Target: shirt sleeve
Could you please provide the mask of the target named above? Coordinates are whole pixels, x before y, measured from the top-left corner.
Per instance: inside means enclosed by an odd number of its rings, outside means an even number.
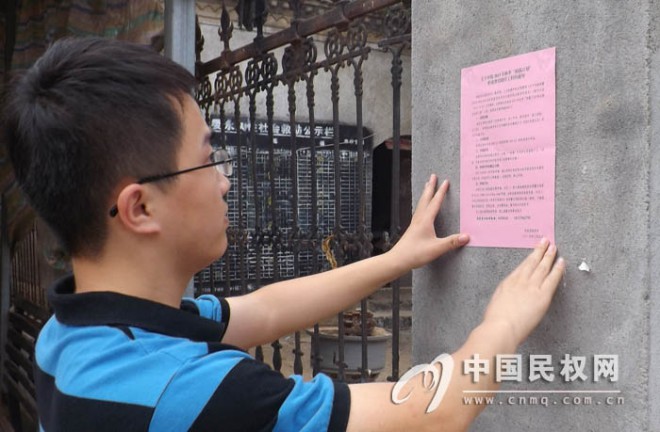
[[[265,364],[252,359],[245,359],[237,364],[218,387],[202,412],[193,425],[193,430],[213,430],[222,424],[222,430],[235,431],[254,431],[271,430],[276,432],[293,431],[307,432],[330,431],[346,431],[350,404],[350,393],[346,384],[334,384],[330,378],[322,374],[317,375],[312,381],[306,382],[299,375],[286,378]]]
[[[209,294],[204,294],[195,299],[186,297],[182,301],[182,308],[198,313],[201,316],[224,324],[226,329],[230,316],[230,310],[229,303],[223,298],[220,299],[213,295]]]
[[[160,403],[160,413],[174,416],[176,421],[183,416],[175,414],[177,410],[187,407],[185,416],[190,419],[184,429],[192,431],[211,431],[216,430],[244,432],[255,431],[299,431],[303,432],[336,431],[346,431],[350,406],[350,393],[346,384],[333,383],[329,377],[319,373],[313,380],[306,382],[299,375],[286,378],[263,363],[247,356],[240,359],[218,380],[218,372],[221,368],[211,362],[205,362],[203,374],[200,370],[183,370],[178,373],[170,390],[164,393]],[[190,383],[198,382],[189,392],[182,391],[186,386],[180,385],[186,381]],[[185,378],[192,373],[196,379]],[[187,411],[194,408],[194,412]]]

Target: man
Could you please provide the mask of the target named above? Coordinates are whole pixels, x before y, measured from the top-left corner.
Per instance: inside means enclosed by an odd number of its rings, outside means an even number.
[[[497,289],[482,321],[456,353],[438,359],[426,369],[440,377],[430,388],[420,375],[408,376],[405,382],[345,385],[320,375],[309,383],[296,376],[286,379],[244,352],[335,314],[399,276],[469,242],[466,233],[437,239],[433,225],[448,187],[447,180],[437,188],[435,175],[427,182],[408,230],[390,252],[331,271],[267,286],[249,295],[219,300],[212,296],[180,301],[187,283],[195,273],[225,253],[227,246],[227,205],[223,198],[230,187],[231,163],[224,152],[211,149],[209,129],[191,95],[195,79],[182,68],[146,48],[111,40],[83,39],[58,41],[29,71],[12,85],[3,125],[17,179],[38,213],[50,225],[72,257],[73,276],[60,280],[48,292],[55,314],[41,331],[36,350],[36,381],[40,423],[44,431],[217,430],[339,431],[464,430],[482,408],[460,404],[462,390],[495,390],[493,380],[472,381],[451,365],[478,353],[483,359],[513,352],[544,316],[565,267],[562,259],[555,260],[556,248],[544,240]]]

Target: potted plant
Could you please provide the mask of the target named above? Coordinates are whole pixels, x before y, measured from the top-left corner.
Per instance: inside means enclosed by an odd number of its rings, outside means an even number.
[[[360,309],[348,311],[343,314],[344,332],[343,343],[345,380],[349,382],[359,381],[362,376],[362,320],[366,318],[367,326],[367,366],[366,377],[368,381],[374,381],[385,366],[387,348],[392,335],[381,327],[376,326],[371,312],[362,313]],[[319,366],[320,370],[334,378],[338,377],[339,365],[339,325],[324,325],[319,327],[318,340]],[[307,329],[308,334],[314,335],[313,329]]]

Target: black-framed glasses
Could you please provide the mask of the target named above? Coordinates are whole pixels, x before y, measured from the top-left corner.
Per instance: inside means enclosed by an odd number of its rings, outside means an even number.
[[[233,173],[233,161],[225,149],[216,149],[211,154],[209,158],[211,162],[210,163],[182,170],[164,174],[149,176],[138,179],[135,183],[140,184],[150,183],[205,168],[214,166],[218,172],[226,177],[230,177]],[[116,203],[109,211],[109,216],[114,217],[118,214],[118,209]]]

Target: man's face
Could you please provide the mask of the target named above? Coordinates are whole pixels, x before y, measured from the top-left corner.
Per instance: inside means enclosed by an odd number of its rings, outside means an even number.
[[[210,167],[179,175],[167,192],[167,214],[165,219],[167,242],[180,257],[182,266],[193,266],[196,272],[223,255],[227,248],[227,238],[226,233],[229,223],[227,215],[228,207],[224,199],[230,187],[230,181],[214,167]],[[182,142],[177,157],[177,171],[209,163],[209,158],[213,150],[210,143],[211,132],[204,119],[197,104],[192,97],[186,95],[183,105],[182,116]]]

